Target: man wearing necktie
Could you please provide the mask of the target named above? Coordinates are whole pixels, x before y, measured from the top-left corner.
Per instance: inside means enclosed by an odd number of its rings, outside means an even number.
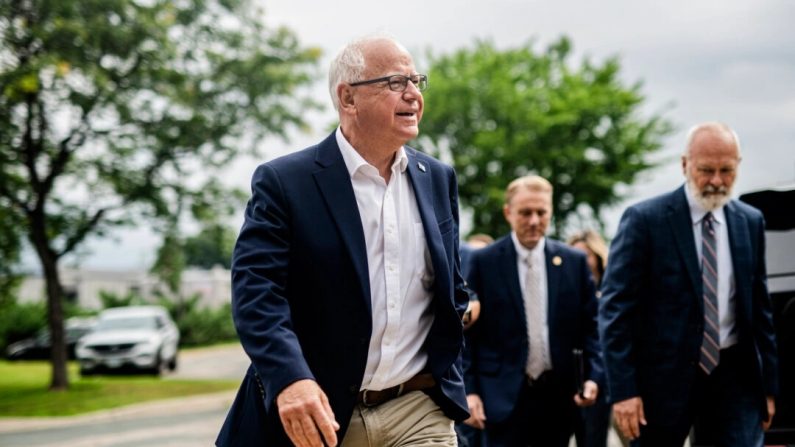
[[[608,400],[613,403],[614,416],[622,432],[640,446],[681,446],[693,426],[693,444],[747,447],[763,445],[763,430],[768,429],[775,411],[774,396],[777,392],[777,363],[771,304],[766,285],[764,222],[759,211],[730,198],[740,160],[739,139],[729,127],[720,123],[705,123],[692,128],[681,163],[687,183],[676,190],[626,209],[611,247],[599,311],[599,327],[605,360]]]
[[[473,253],[467,277],[470,287],[481,300],[481,313],[478,321],[469,331],[465,379],[471,416],[465,423],[486,430],[486,445],[493,447],[539,446],[543,447],[568,446],[578,414],[576,405],[584,406],[594,404],[603,377],[596,328],[596,302],[594,285],[585,254],[562,243],[546,238],[545,233],[552,215],[552,184],[539,176],[525,176],[513,181],[507,188],[503,212],[513,231],[489,246]],[[585,383],[582,397],[577,395],[576,364],[573,349],[584,350]]]

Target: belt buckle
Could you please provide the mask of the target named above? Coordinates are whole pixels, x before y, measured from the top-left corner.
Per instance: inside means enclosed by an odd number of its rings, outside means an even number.
[[[368,392],[372,390],[370,390],[366,389],[362,391],[362,405],[363,405],[368,408],[373,407],[378,405],[378,403],[372,403],[368,402]]]

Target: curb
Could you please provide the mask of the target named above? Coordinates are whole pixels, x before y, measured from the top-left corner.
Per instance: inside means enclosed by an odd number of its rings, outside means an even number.
[[[78,415],[60,417],[0,418],[0,433],[7,433],[38,430],[74,425],[99,422],[111,422],[115,420],[139,417],[149,417],[177,413],[188,413],[199,412],[208,410],[230,408],[237,390],[229,390],[222,392],[138,403],[125,406]]]

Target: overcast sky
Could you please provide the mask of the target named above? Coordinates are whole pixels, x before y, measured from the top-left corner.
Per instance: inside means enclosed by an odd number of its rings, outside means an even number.
[[[314,134],[297,137],[289,145],[277,140],[267,142],[268,157],[284,154],[316,142],[325,135],[326,126],[335,118],[325,88],[325,75],[330,59],[342,45],[353,38],[376,31],[385,31],[395,36],[418,58],[429,49],[438,54],[472,46],[476,39],[491,39],[501,48],[515,47],[533,39],[539,50],[562,35],[571,37],[577,64],[584,55],[598,62],[611,55],[620,57],[623,78],[628,84],[642,80],[647,112],[661,112],[677,126],[658,158],[666,165],[647,174],[641,183],[632,187],[628,201],[607,213],[608,233],[611,237],[621,212],[626,205],[674,188],[683,182],[677,156],[681,153],[685,132],[693,123],[715,120],[726,122],[738,132],[742,143],[743,159],[735,189],[735,194],[795,182],[795,2],[788,0],[728,0],[716,1],[670,0],[665,2],[558,0],[537,1],[519,0],[410,0],[379,2],[340,0],[325,2],[302,0],[260,0],[269,25],[284,25],[294,31],[303,45],[323,48],[322,79],[316,90],[328,106],[326,112],[313,118]],[[92,254],[81,261],[85,266],[104,269],[149,268],[158,240],[144,229],[117,234],[117,239],[90,243]],[[236,163],[232,183],[248,190],[248,182],[256,161]]]

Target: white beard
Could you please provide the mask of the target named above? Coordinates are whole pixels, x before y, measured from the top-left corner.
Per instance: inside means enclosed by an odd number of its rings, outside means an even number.
[[[705,186],[703,190],[699,189],[692,177],[687,179],[689,188],[696,202],[707,211],[712,211],[721,207],[730,201],[731,197],[732,189],[724,186],[716,188],[709,184]]]

